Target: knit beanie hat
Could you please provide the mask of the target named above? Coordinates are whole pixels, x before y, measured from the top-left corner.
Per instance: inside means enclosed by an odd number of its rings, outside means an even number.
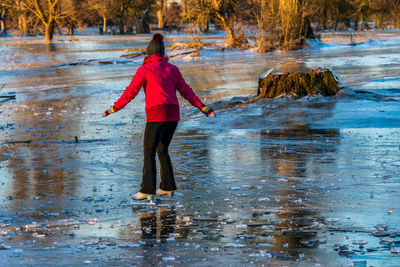
[[[150,56],[154,54],[165,54],[165,49],[163,39],[163,35],[162,35],[159,33],[155,33],[153,36],[152,40],[150,42],[147,47],[146,52],[147,55]]]

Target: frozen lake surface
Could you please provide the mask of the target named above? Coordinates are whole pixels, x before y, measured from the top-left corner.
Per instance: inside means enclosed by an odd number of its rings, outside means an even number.
[[[142,159],[142,142],[145,120],[143,92],[123,110],[106,118],[100,116],[121,94],[144,58],[127,59],[120,56],[131,50],[143,50],[151,36],[111,37],[78,36],[79,42],[59,40],[48,46],[35,37],[22,40],[8,38],[0,39],[0,85],[5,84],[0,93],[16,92],[16,100],[0,102],[0,262],[6,266],[31,265],[43,266],[92,264],[102,266],[116,265],[205,266],[227,265],[304,266],[366,266],[400,266],[400,32],[379,32],[364,36],[359,45],[348,45],[345,38],[327,34],[323,42],[310,41],[310,46],[301,50],[287,52],[277,51],[263,55],[250,51],[233,50],[229,51],[202,50],[200,58],[176,57],[169,61],[179,66],[186,80],[207,104],[256,94],[259,75],[271,68],[278,72],[305,71],[318,67],[330,68],[339,76],[339,82],[350,87],[335,97],[310,97],[297,100],[273,99],[217,111],[218,117],[214,120],[201,114],[182,100],[181,120],[170,148],[177,179],[178,194],[172,199],[162,197],[156,206],[131,204],[131,195],[137,191],[141,181]],[[171,35],[166,38],[166,44],[190,40],[191,36]],[[220,34],[201,37],[206,41],[221,40]]]

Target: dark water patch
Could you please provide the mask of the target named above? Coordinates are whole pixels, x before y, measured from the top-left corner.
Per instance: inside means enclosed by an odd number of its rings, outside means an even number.
[[[12,123],[8,123],[6,124],[0,125],[0,130],[13,129],[15,129],[16,125],[17,124]]]
[[[374,83],[389,82],[394,82],[392,81],[400,82],[400,78],[396,77],[387,77],[389,78],[377,79],[366,82],[369,83]]]
[[[81,66],[100,65],[107,65],[114,64],[112,65],[124,64],[128,64],[133,62],[130,60],[126,60],[106,59],[90,59],[88,60],[84,60],[73,62],[62,63],[43,67],[39,68],[42,70],[58,68],[63,67]]]
[[[26,144],[38,144],[53,145],[72,144],[81,144],[102,143],[106,143],[110,141],[110,139],[82,139],[76,138],[73,140],[65,140],[43,141],[23,140],[19,140],[7,141],[1,144],[3,145],[7,145]]]
[[[32,143],[32,140],[18,140],[16,141],[7,141],[1,144],[28,144]]]

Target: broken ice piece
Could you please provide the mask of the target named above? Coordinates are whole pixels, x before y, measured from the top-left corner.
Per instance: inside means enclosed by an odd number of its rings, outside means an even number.
[[[0,244],[0,250],[4,250],[11,249],[11,246],[6,245],[2,244]]]
[[[327,221],[330,222],[337,222],[341,219],[339,218],[328,218]]]
[[[11,252],[15,253],[23,253],[23,249],[16,249]]]
[[[357,267],[366,267],[367,265],[367,261],[354,261],[353,263],[352,261],[352,266]]]
[[[247,246],[245,244],[237,243],[228,243],[224,245],[226,246],[224,247],[229,248],[242,248]]]
[[[376,231],[378,232],[373,232],[372,235],[375,236],[379,237],[382,236],[389,236],[389,233],[388,232],[380,231]]]
[[[119,245],[118,246],[118,247],[123,248],[131,248],[138,247],[141,245],[137,243],[128,242],[124,242],[126,243],[123,243]]]
[[[379,231],[386,231],[388,229],[389,225],[387,224],[379,224],[374,227]]]
[[[45,236],[45,234],[39,234],[35,232],[35,233],[32,234],[33,237],[40,238],[44,238]]]
[[[91,264],[91,261],[90,260],[86,260],[82,262],[85,264]]]
[[[391,251],[391,253],[396,254],[400,254],[400,248],[392,248]]]
[[[175,257],[171,256],[166,256],[168,257],[162,257],[162,260],[165,261],[175,261]]]
[[[354,240],[351,242],[355,245],[363,245],[368,244],[368,241],[364,240]]]
[[[93,219],[88,219],[86,220],[88,225],[95,225],[97,223],[97,219],[95,218]]]
[[[392,238],[388,237],[385,237],[381,238],[379,243],[382,244],[392,244],[394,240]]]
[[[320,242],[319,240],[310,240],[306,241],[301,241],[302,244],[306,246],[312,248],[310,247],[315,247],[319,246]]]

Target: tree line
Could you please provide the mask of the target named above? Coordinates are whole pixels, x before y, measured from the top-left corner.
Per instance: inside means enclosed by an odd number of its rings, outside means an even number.
[[[181,0],[177,2],[165,0],[2,0],[0,7],[0,28],[1,34],[6,34],[8,29],[17,29],[20,35],[33,34],[44,34],[46,41],[51,41],[56,31],[62,29],[72,36],[77,29],[90,26],[98,27],[99,34],[105,34],[111,32],[111,25],[114,34],[150,33],[150,24],[155,24],[157,29],[188,28],[194,31],[203,32],[209,31],[210,25],[227,32],[229,46],[236,47],[245,45],[247,41],[245,29],[256,29],[258,42],[260,50],[268,50],[278,46],[289,49],[301,45],[305,37],[312,37],[315,31],[352,29],[357,30],[363,30],[371,28],[400,28],[400,0]]]

